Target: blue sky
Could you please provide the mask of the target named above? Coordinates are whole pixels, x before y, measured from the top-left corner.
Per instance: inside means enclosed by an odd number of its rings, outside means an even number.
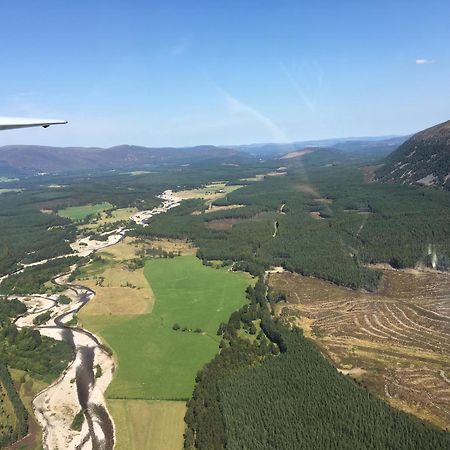
[[[0,37],[2,44],[0,96],[0,115],[11,116],[61,118],[69,120],[69,125],[47,129],[5,131],[0,134],[0,145],[17,144],[108,146],[125,143],[151,146],[275,142],[334,137],[397,134],[410,133],[450,118],[450,1],[301,1],[267,0],[123,1],[110,0],[42,1],[8,2],[0,17]]]

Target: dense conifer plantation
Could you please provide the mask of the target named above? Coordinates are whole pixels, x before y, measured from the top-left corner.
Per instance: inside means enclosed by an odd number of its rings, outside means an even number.
[[[219,395],[227,439],[226,448],[235,450],[244,448],[259,449],[390,449],[447,449],[450,445],[450,435],[427,427],[411,416],[390,407],[337,371],[299,331],[279,330],[287,350],[279,356],[266,361],[258,367],[245,370],[219,380]]]
[[[260,280],[255,287],[247,289],[250,303],[232,315],[228,324],[222,324],[218,331],[223,337],[221,353],[199,373],[193,397],[189,402],[186,416],[187,430],[185,436],[185,449],[311,449],[402,449],[406,450],[439,449],[444,450],[450,447],[450,435],[425,425],[412,416],[392,408],[383,401],[374,396],[350,378],[338,372],[322,355],[318,349],[297,330],[288,329],[270,315],[265,296],[265,286]],[[251,324],[261,326],[256,340],[249,338],[253,333]],[[242,338],[242,330],[248,329],[247,338]]]

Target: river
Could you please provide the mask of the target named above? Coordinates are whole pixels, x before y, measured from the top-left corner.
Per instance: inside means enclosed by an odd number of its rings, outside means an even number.
[[[67,342],[74,352],[74,359],[58,379],[35,397],[33,401],[34,414],[43,431],[43,447],[47,450],[53,450],[59,448],[79,450],[113,450],[115,443],[114,424],[105,402],[104,393],[112,380],[115,368],[115,363],[110,351],[103,346],[99,338],[83,328],[67,325],[78,311],[96,295],[92,289],[79,284],[71,283],[67,280],[76,266],[72,266],[70,272],[55,277],[52,282],[66,287],[65,294],[71,298],[71,304],[61,305],[57,300],[58,296],[31,295],[22,297],[12,296],[23,301],[27,307],[27,313],[17,318],[15,322],[18,327],[33,326],[33,318],[45,311],[51,311],[51,319],[46,323],[36,328],[44,335]],[[95,241],[83,237],[72,244],[75,254],[82,256],[90,256],[98,250],[118,243],[125,237],[126,229],[119,228],[109,233],[106,241]],[[129,218],[136,223],[145,226],[152,216],[163,213],[179,205],[181,200],[169,190],[160,195],[162,202],[160,206],[151,210],[138,212]],[[74,416],[82,410],[84,416],[84,421],[80,432],[71,427]],[[37,265],[45,263],[47,259],[32,264]]]

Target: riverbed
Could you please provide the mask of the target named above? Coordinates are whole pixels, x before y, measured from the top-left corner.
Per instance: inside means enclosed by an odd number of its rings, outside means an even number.
[[[58,295],[30,295],[18,298],[27,306],[27,313],[17,318],[16,323],[18,327],[33,326],[33,319],[47,310],[51,313],[51,318],[43,325],[36,327],[42,335],[67,342],[74,352],[74,359],[57,380],[34,398],[33,403],[34,414],[43,431],[43,448],[50,450],[58,448],[81,450],[113,450],[115,443],[114,424],[106,405],[104,394],[114,375],[115,363],[110,350],[103,346],[99,338],[83,328],[69,325],[75,314],[96,295],[90,288],[68,281],[70,275],[76,267],[74,264],[69,272],[56,277],[51,281],[66,288],[63,293],[72,299],[70,304],[63,305],[58,302]],[[124,238],[127,230],[122,227],[107,233],[106,240],[92,240],[88,238],[81,238],[71,244],[74,254],[85,257],[92,256],[96,251],[116,244]],[[147,227],[149,219],[155,215],[163,213],[179,205],[181,200],[168,189],[159,196],[162,201],[161,205],[151,210],[138,212],[129,218],[136,223]],[[80,431],[72,429],[73,419],[82,410],[85,419]],[[47,260],[32,263],[35,265],[44,264]]]

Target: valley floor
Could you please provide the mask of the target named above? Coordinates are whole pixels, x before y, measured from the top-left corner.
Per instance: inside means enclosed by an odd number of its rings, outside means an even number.
[[[192,247],[185,243],[162,241],[139,243],[127,238],[124,242],[98,252],[99,258],[84,268],[79,281],[96,289],[96,295],[79,315],[84,327],[98,335],[114,352],[118,367],[107,393],[108,403],[116,428],[117,448],[141,448],[170,449],[181,448],[184,425],[185,401],[191,397],[197,372],[217,353],[220,338],[216,333],[221,322],[226,322],[232,312],[240,307],[245,301],[245,289],[252,282],[250,277],[242,273],[233,273],[224,268],[217,269],[205,266],[192,254]],[[172,258],[154,258],[146,259],[144,268],[130,269],[129,263],[138,253],[153,246],[176,249],[185,255]]]

